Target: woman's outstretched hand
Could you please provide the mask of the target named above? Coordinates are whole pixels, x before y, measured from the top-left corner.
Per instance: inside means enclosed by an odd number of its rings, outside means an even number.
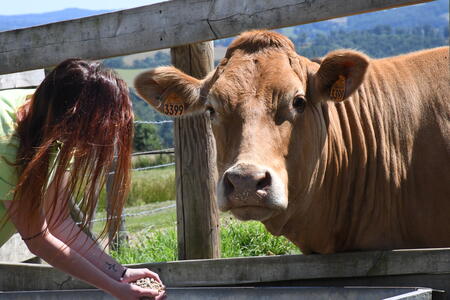
[[[136,285],[124,282],[120,282],[118,286],[117,291],[112,295],[120,300],[136,300],[149,299],[161,300],[165,299],[165,291],[159,291],[155,289],[146,288],[142,288]]]
[[[121,290],[128,290],[126,293],[129,295],[124,297],[119,299],[139,299],[142,297],[150,297],[156,300],[165,299],[165,287],[159,277],[157,273],[153,272],[146,268],[132,269],[134,268],[127,268],[120,282],[127,284],[129,286]],[[154,279],[161,287],[158,291],[158,289],[147,288],[141,287],[133,283],[140,279],[144,279],[145,278],[149,278]]]
[[[137,268],[139,269],[128,268],[125,273],[122,280],[124,282],[130,283],[139,279],[148,277],[154,279],[162,285],[164,286],[157,273],[153,272],[146,268]]]

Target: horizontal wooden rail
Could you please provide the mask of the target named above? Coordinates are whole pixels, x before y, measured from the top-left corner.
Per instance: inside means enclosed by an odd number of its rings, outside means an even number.
[[[327,286],[339,286],[340,282],[347,286],[358,285],[363,280],[363,285],[374,286],[422,286],[450,291],[450,248],[445,249],[426,249],[345,253],[329,255],[295,255],[198,260],[178,261],[159,263],[140,264],[135,267],[147,267],[159,274],[167,287],[194,286],[267,285],[275,285],[279,282],[296,281],[306,281],[301,285],[308,286],[325,284]],[[25,264],[16,264],[0,263],[0,286],[2,291],[27,290],[40,290],[77,289],[90,288],[87,284],[48,266]],[[321,283],[320,280],[328,280]]]
[[[236,35],[245,30],[261,28],[277,28],[315,22],[323,20],[431,1],[432,0],[268,0],[264,1],[242,0],[175,0],[146,6],[78,19],[4,32],[0,32],[0,74],[5,74],[53,66],[70,57],[79,57],[89,59],[98,59],[154,50],[209,40],[219,39]]]

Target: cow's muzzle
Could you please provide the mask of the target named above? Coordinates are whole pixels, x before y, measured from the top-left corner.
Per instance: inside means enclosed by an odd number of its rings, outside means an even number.
[[[262,221],[266,220],[287,207],[287,199],[285,189],[285,185],[277,174],[270,168],[249,163],[238,163],[226,170],[219,182],[218,189],[218,202],[220,210],[225,211],[230,210],[239,220],[250,220],[250,219]]]

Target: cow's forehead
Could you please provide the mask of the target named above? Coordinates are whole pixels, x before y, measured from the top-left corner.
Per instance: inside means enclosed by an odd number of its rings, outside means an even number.
[[[210,97],[211,101],[226,103],[233,105],[251,99],[270,102],[274,93],[304,93],[305,89],[305,83],[294,69],[292,65],[288,54],[283,51],[266,51],[261,53],[244,54],[237,52],[229,59],[226,65],[221,67],[220,74],[212,86],[210,93]]]

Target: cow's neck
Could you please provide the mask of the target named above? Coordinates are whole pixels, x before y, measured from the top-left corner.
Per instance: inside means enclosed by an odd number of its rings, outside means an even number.
[[[322,151],[309,180],[309,185],[303,186],[296,196],[302,202],[283,229],[284,233],[306,252],[319,252],[323,253],[362,248],[369,248],[372,243],[379,244],[380,236],[370,236],[368,228],[376,228],[383,234],[389,235],[390,228],[402,224],[393,224],[400,207],[386,203],[396,191],[404,174],[406,159],[400,159],[402,148],[398,135],[398,129],[392,125],[405,123],[394,119],[395,112],[390,111],[388,101],[397,101],[391,98],[402,98],[403,91],[398,86],[394,89],[390,89],[386,80],[377,75],[374,71],[369,69],[365,82],[350,98],[341,103],[326,103],[321,106],[324,127],[319,126],[324,133],[318,133],[319,138],[316,142]],[[385,215],[379,215],[380,209],[376,209],[377,204],[393,208]],[[387,146],[388,141],[393,139],[398,142]],[[355,244],[356,239],[361,244]]]
[[[373,109],[365,97],[366,86],[362,86],[351,98],[341,104],[328,103],[323,106],[324,115],[328,119],[327,136],[322,155],[323,163],[317,173],[323,176],[316,187],[312,210],[320,209],[324,211],[315,221],[320,223],[315,226],[323,226],[324,235],[329,234],[328,244],[318,246],[325,248],[325,252],[339,251],[346,248],[350,245],[354,245],[354,240],[365,231],[364,227],[372,225],[380,216],[367,215],[376,203],[372,201],[378,185],[387,174],[385,168],[378,168],[379,162],[383,160],[383,154],[378,150],[377,137],[383,135],[378,127],[374,126],[378,117],[373,115]],[[319,243],[324,239],[317,237]]]

